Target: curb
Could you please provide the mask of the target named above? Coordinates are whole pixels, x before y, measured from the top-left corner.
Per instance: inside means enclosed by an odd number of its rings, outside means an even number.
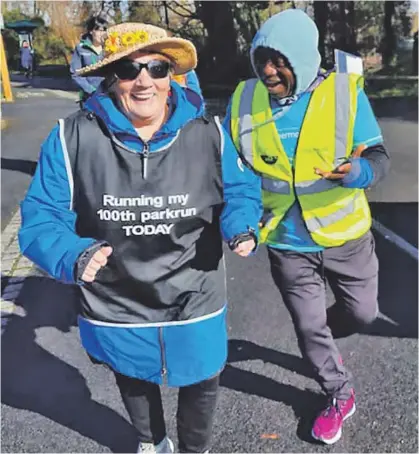
[[[12,315],[22,315],[22,308],[15,304],[23,287],[26,277],[31,274],[34,264],[28,259],[21,254],[18,242],[18,231],[21,223],[20,210],[18,209],[5,229],[2,234],[1,243],[1,263],[2,281],[4,278],[7,282],[1,293],[1,334],[3,332]]]

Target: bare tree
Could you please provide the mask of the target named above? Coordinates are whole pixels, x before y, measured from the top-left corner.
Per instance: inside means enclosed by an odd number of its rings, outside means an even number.
[[[357,50],[356,45],[355,17],[354,6],[354,1],[340,1],[339,4],[340,11],[341,31],[341,47],[347,51],[355,54]]]
[[[393,19],[395,12],[395,1],[386,1],[384,5],[384,21],[383,26],[384,30],[384,34],[382,42],[382,61],[384,67],[388,67],[391,65],[392,59],[394,55],[396,43],[396,39],[393,26]]]
[[[321,55],[323,63],[326,59],[325,50],[325,45],[327,29],[327,24],[329,16],[329,7],[328,2],[324,1],[314,1],[313,3],[314,15],[314,19],[318,28],[319,32],[319,51]]]
[[[72,0],[64,0],[66,1],[52,2],[45,2],[45,8],[50,18],[51,23],[50,27],[56,36],[60,38],[67,49],[73,49],[79,40],[83,29],[81,25],[81,21],[82,5],[77,6]],[[69,63],[69,54],[63,50],[67,63]]]
[[[230,2],[220,1],[202,1],[196,2],[197,8],[197,14],[206,29],[208,36],[206,51],[206,63],[207,67],[205,73],[211,75],[213,79],[217,79],[227,84],[236,80],[234,68],[237,63],[237,34],[234,25],[234,21],[233,14]]]

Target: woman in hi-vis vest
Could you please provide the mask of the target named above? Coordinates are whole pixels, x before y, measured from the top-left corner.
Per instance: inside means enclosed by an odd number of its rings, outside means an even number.
[[[353,330],[373,322],[377,316],[378,264],[371,231],[371,217],[365,191],[384,177],[389,170],[389,156],[383,145],[381,132],[363,88],[362,76],[341,71],[321,70],[317,26],[302,10],[290,9],[275,15],[266,21],[253,39],[250,56],[256,78],[241,82],[232,96],[224,124],[228,129],[238,151],[229,158],[230,165],[225,171],[225,207],[222,219],[222,231],[232,250],[242,256],[249,256],[259,242],[267,244],[272,276],[292,317],[303,357],[310,365],[327,398],[324,408],[313,421],[312,437],[328,444],[334,443],[341,437],[343,421],[355,412],[355,398],[353,382],[334,341],[334,336],[343,335],[342,328]],[[259,201],[242,192],[235,182],[241,182],[247,177],[248,187],[259,188],[264,211],[257,210]],[[332,288],[337,301],[330,310],[326,310],[326,278]]]

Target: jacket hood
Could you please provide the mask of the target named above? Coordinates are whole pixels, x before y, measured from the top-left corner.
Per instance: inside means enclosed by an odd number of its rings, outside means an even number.
[[[149,142],[151,151],[156,150],[172,139],[177,134],[179,130],[189,122],[203,115],[204,111],[203,99],[197,94],[191,90],[183,88],[175,82],[171,82],[171,95],[168,99],[170,110],[170,115],[167,121]],[[131,147],[138,148],[138,144],[144,144],[138,135],[131,122],[117,106],[109,94],[103,91],[101,86],[87,101],[84,105],[85,109],[92,112],[103,120],[110,132],[127,146]]]
[[[294,94],[297,95],[307,89],[316,77],[321,64],[321,58],[318,48],[318,43],[319,37],[318,30],[313,20],[304,12],[298,9],[289,9],[273,16],[265,22],[255,36],[251,45],[250,54],[252,66],[257,77],[253,58],[256,47],[268,47],[280,52],[287,58],[291,65],[296,77],[296,89]]]
[[[90,35],[91,34],[86,33],[81,37],[80,42],[79,44],[82,46],[92,47],[93,45],[92,39]]]

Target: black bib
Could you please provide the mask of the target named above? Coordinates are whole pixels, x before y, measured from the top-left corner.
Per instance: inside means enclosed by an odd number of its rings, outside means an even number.
[[[221,166],[220,133],[214,121],[200,118],[188,123],[171,143],[163,149],[149,153],[148,158],[119,142],[107,129],[100,119],[89,113],[79,112],[66,119],[64,133],[74,183],[73,208],[77,215],[76,232],[81,236],[107,241],[114,249],[106,267],[100,270],[94,283],[81,286],[83,297],[83,315],[103,321],[141,323],[192,319],[221,309],[226,300],[222,244],[219,222],[223,201]]]

